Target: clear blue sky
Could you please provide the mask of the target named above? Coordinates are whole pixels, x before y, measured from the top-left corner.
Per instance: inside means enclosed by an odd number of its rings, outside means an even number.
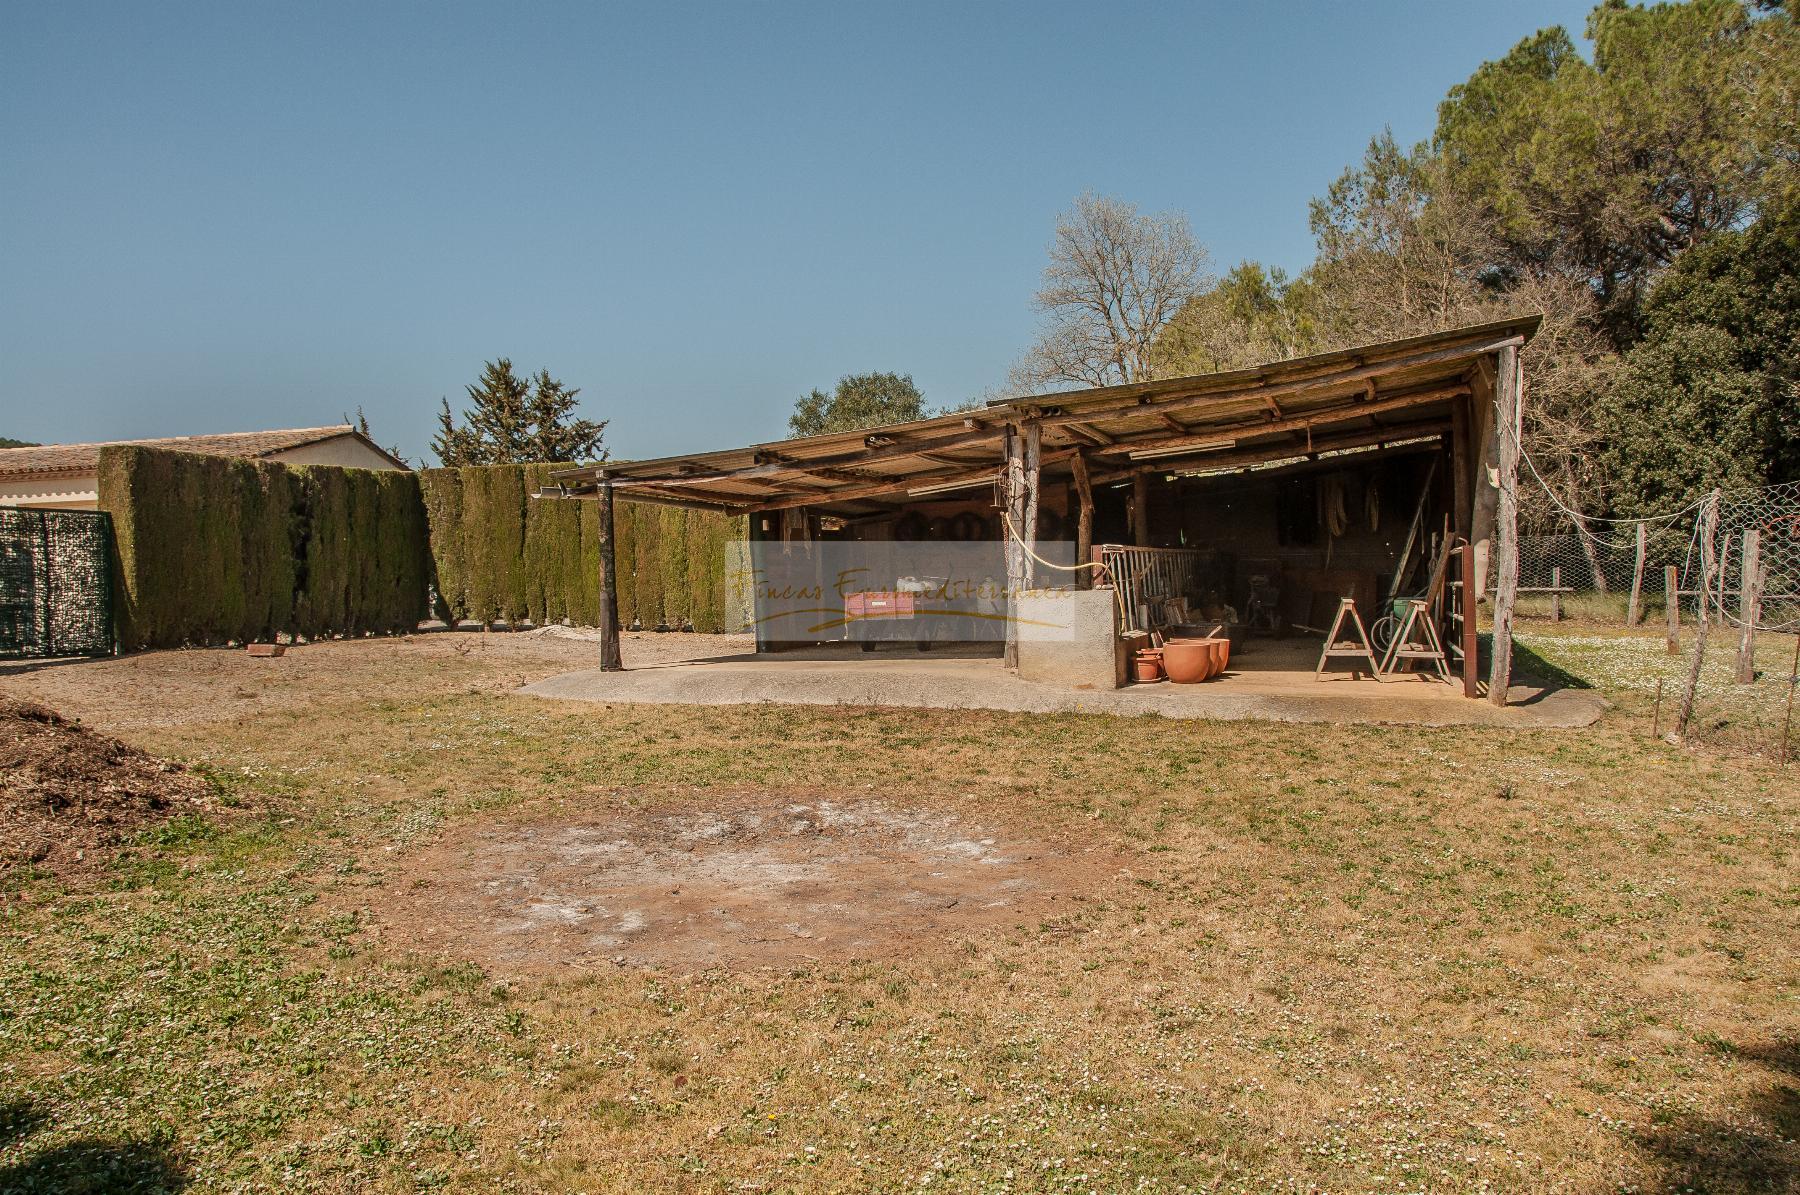
[[[1188,215],[1221,268],[1248,256],[1297,271],[1311,259],[1305,207],[1385,124],[1407,142],[1428,135],[1444,90],[1539,27],[1561,22],[1579,35],[1587,2],[1256,4],[1160,6],[947,4],[189,5],[6,4],[0,23],[0,434],[50,442],[321,424],[362,406],[380,439],[424,458],[440,395],[456,402],[485,359],[503,355],[581,386],[586,415],[607,419],[614,455],[645,456],[781,437],[794,398],[851,371],[909,371],[933,404],[963,400],[998,385],[1035,328],[1031,302],[1055,215],[1085,188]]]

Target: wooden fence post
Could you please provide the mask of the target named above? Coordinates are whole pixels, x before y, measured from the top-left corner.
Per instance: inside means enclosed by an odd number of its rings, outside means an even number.
[[[1641,606],[1641,591],[1646,562],[1647,546],[1647,528],[1645,523],[1639,522],[1636,529],[1636,553],[1627,614],[1627,627],[1635,627],[1640,623],[1642,611]]]
[[[1664,583],[1666,626],[1666,649],[1668,655],[1678,655],[1680,651],[1679,635],[1680,625],[1679,598],[1679,568],[1674,565],[1667,565],[1664,570]]]
[[[1551,576],[1551,621],[1556,624],[1562,621],[1563,610],[1562,601],[1562,579],[1560,566],[1553,566]]]
[[[1709,573],[1713,565],[1720,500],[1719,491],[1715,490],[1709,498],[1701,517],[1701,573],[1699,589],[1701,594],[1700,621],[1696,632],[1693,657],[1683,691],[1673,734],[1678,740],[1685,739],[1693,711],[1698,685],[1703,667],[1710,619],[1706,608],[1711,599],[1712,579]]]
[[[1131,524],[1135,546],[1144,547],[1150,546],[1150,535],[1148,519],[1149,492],[1148,475],[1142,469],[1132,476]]]
[[[1736,679],[1739,684],[1753,684],[1756,678],[1754,658],[1756,627],[1759,620],[1763,577],[1760,562],[1760,532],[1754,528],[1743,532],[1742,547],[1739,615],[1741,630],[1736,663]]]

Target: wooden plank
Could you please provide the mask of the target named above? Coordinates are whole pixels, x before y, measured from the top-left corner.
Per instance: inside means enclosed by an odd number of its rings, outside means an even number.
[[[1518,584],[1519,564],[1517,480],[1519,469],[1522,396],[1520,392],[1522,382],[1518,348],[1510,345],[1498,349],[1496,362],[1495,413],[1498,454],[1498,511],[1495,534],[1495,582],[1489,702],[1499,707],[1507,704],[1511,681],[1514,609]]]
[[[1551,622],[1560,624],[1563,615],[1562,598],[1563,589],[1560,566],[1552,566],[1551,591]]]
[[[598,496],[598,557],[599,579],[598,616],[600,635],[600,669],[604,672],[623,671],[620,647],[616,573],[614,554],[614,495],[611,483],[602,478]]]

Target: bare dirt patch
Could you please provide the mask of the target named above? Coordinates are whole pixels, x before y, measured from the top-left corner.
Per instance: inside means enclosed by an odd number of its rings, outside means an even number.
[[[32,863],[63,875],[83,870],[100,862],[106,850],[135,833],[182,815],[209,812],[213,804],[208,785],[177,762],[161,759],[67,719],[45,706],[24,702],[0,701],[0,870]]]
[[[954,817],[861,799],[795,798],[764,794],[729,798],[714,807],[631,811],[585,820],[490,822],[458,832],[414,856],[400,874],[388,876],[371,914],[389,945],[478,962],[498,972],[545,974],[624,964],[690,972],[715,967],[791,966],[809,961],[883,957],[1071,906],[1116,874],[1116,862],[1105,851],[1044,842]]]

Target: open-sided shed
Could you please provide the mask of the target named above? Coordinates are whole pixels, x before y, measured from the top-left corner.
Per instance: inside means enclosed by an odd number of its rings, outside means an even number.
[[[1401,551],[1391,537],[1359,548],[1358,574],[1381,576],[1384,555],[1395,586],[1416,568],[1415,545],[1436,534],[1443,548],[1458,547],[1452,635],[1467,692],[1476,690],[1472,594],[1492,594],[1494,634],[1487,690],[1491,700],[1503,704],[1510,679],[1512,605],[1517,583],[1516,489],[1521,391],[1520,352],[1540,323],[1533,315],[1228,372],[1022,397],[908,423],[648,460],[572,467],[552,474],[563,495],[601,499],[605,526],[614,496],[750,515],[752,537],[791,539],[891,523],[910,511],[923,519],[1000,504],[1001,515],[987,524],[991,538],[1003,541],[1009,591],[1036,585],[1033,545],[1046,519],[1057,520],[1083,562],[1107,539],[1145,550],[1242,543],[1330,583],[1336,534],[1315,545],[1262,508],[1282,500],[1276,480],[1322,473],[1355,478],[1373,517],[1385,494],[1405,493],[1410,525]],[[603,666],[617,666],[616,642],[603,650]],[[603,590],[611,585],[609,552],[603,551]]]

